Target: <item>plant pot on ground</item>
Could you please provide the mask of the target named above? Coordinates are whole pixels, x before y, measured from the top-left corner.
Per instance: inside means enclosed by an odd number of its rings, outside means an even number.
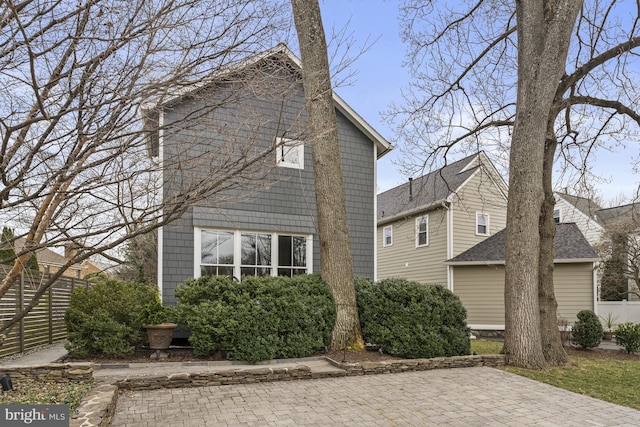
[[[146,330],[150,348],[154,350],[163,350],[169,348],[173,336],[173,332],[177,325],[175,322],[175,312],[172,306],[163,306],[159,301],[155,301],[148,304],[140,313],[140,321],[142,325]]]

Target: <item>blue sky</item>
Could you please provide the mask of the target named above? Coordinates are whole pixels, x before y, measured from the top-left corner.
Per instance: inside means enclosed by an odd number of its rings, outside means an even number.
[[[383,120],[380,113],[387,109],[392,102],[402,102],[401,90],[409,85],[410,77],[402,65],[405,49],[399,34],[398,13],[398,2],[386,0],[321,0],[320,4],[324,24],[328,38],[332,27],[341,28],[349,22],[349,32],[353,33],[356,43],[363,44],[367,39],[371,41],[378,39],[369,51],[360,56],[351,66],[351,71],[357,72],[350,85],[336,88],[337,93],[381,134],[389,140],[393,140],[393,130]],[[623,197],[627,202],[634,198],[640,177],[633,173],[631,162],[638,155],[637,142],[633,142],[613,153],[608,153],[602,150],[597,152],[597,162],[592,162],[594,171],[606,181],[597,185],[605,203]],[[378,161],[378,192],[387,190],[405,182],[407,178],[400,173],[400,168],[394,164],[400,156],[399,150],[395,150]]]

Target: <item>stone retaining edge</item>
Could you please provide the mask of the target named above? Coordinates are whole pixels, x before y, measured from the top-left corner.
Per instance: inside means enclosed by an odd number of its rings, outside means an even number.
[[[76,415],[71,418],[71,427],[108,427],[115,413],[119,390],[137,391],[170,388],[213,386],[279,381],[381,374],[428,370],[486,366],[491,367],[505,366],[505,355],[473,355],[469,356],[443,357],[427,359],[409,359],[374,362],[342,363],[325,357],[328,362],[342,371],[330,372],[314,372],[308,367],[282,368],[267,366],[260,369],[244,370],[239,367],[230,366],[230,369],[203,373],[177,373],[166,376],[142,377],[134,377],[115,381],[111,384],[103,381],[96,383],[89,394],[81,402]],[[75,364],[65,364],[72,368]]]

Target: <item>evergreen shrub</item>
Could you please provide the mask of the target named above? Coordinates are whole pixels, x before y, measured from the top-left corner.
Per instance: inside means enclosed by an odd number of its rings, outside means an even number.
[[[408,358],[427,358],[470,354],[470,331],[466,323],[466,311],[458,296],[440,285],[425,285],[403,279],[386,279],[376,283],[368,279],[358,277],[356,281],[356,297],[360,322],[364,340],[379,347],[385,352],[396,356]]]
[[[190,280],[176,289],[177,305],[180,318],[191,331],[190,341],[197,356],[205,357],[217,352],[227,353],[230,359],[254,362],[278,358],[306,357],[327,345],[335,320],[335,308],[332,296],[326,284],[321,281],[319,274],[289,277],[245,277],[240,283],[223,276],[205,276]]]
[[[603,336],[603,327],[597,315],[592,310],[582,310],[577,315],[578,320],[574,325],[572,329],[572,342],[584,348],[593,348],[599,346]]]
[[[631,322],[624,322],[626,323],[619,324],[615,330],[613,335],[616,343],[624,348],[627,353],[637,353],[640,349],[640,324],[634,324]]]
[[[70,305],[65,314],[64,319],[68,334],[65,346],[71,356],[83,357],[94,352],[103,353],[113,357],[125,357],[133,353],[136,345],[142,341],[143,337],[140,330],[140,311],[156,298],[156,291],[153,286],[143,283],[122,281],[103,278],[99,278],[88,288],[81,287],[75,289],[70,300]]]

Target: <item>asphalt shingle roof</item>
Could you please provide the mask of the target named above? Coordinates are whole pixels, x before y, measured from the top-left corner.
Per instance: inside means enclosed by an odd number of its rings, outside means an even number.
[[[593,220],[598,221],[599,213],[602,209],[593,199],[557,192],[561,197],[571,204],[577,209]]]
[[[553,259],[558,260],[584,259],[595,260],[600,258],[596,252],[588,242],[575,223],[561,223],[556,225],[556,232],[553,246],[555,255]],[[448,261],[452,263],[483,262],[493,262],[500,263],[505,261],[505,231],[504,229]]]
[[[377,221],[392,217],[403,212],[410,211],[420,207],[427,207],[444,200],[450,195],[477,170],[478,166],[472,167],[463,171],[466,166],[480,154],[474,154],[450,164],[438,170],[414,179],[411,184],[412,190],[412,198],[410,195],[409,182],[379,194],[377,198],[378,209],[377,216]]]
[[[600,221],[605,226],[613,224],[617,222],[633,222],[637,223],[640,222],[640,203],[635,203],[609,208],[599,210],[597,214]]]

